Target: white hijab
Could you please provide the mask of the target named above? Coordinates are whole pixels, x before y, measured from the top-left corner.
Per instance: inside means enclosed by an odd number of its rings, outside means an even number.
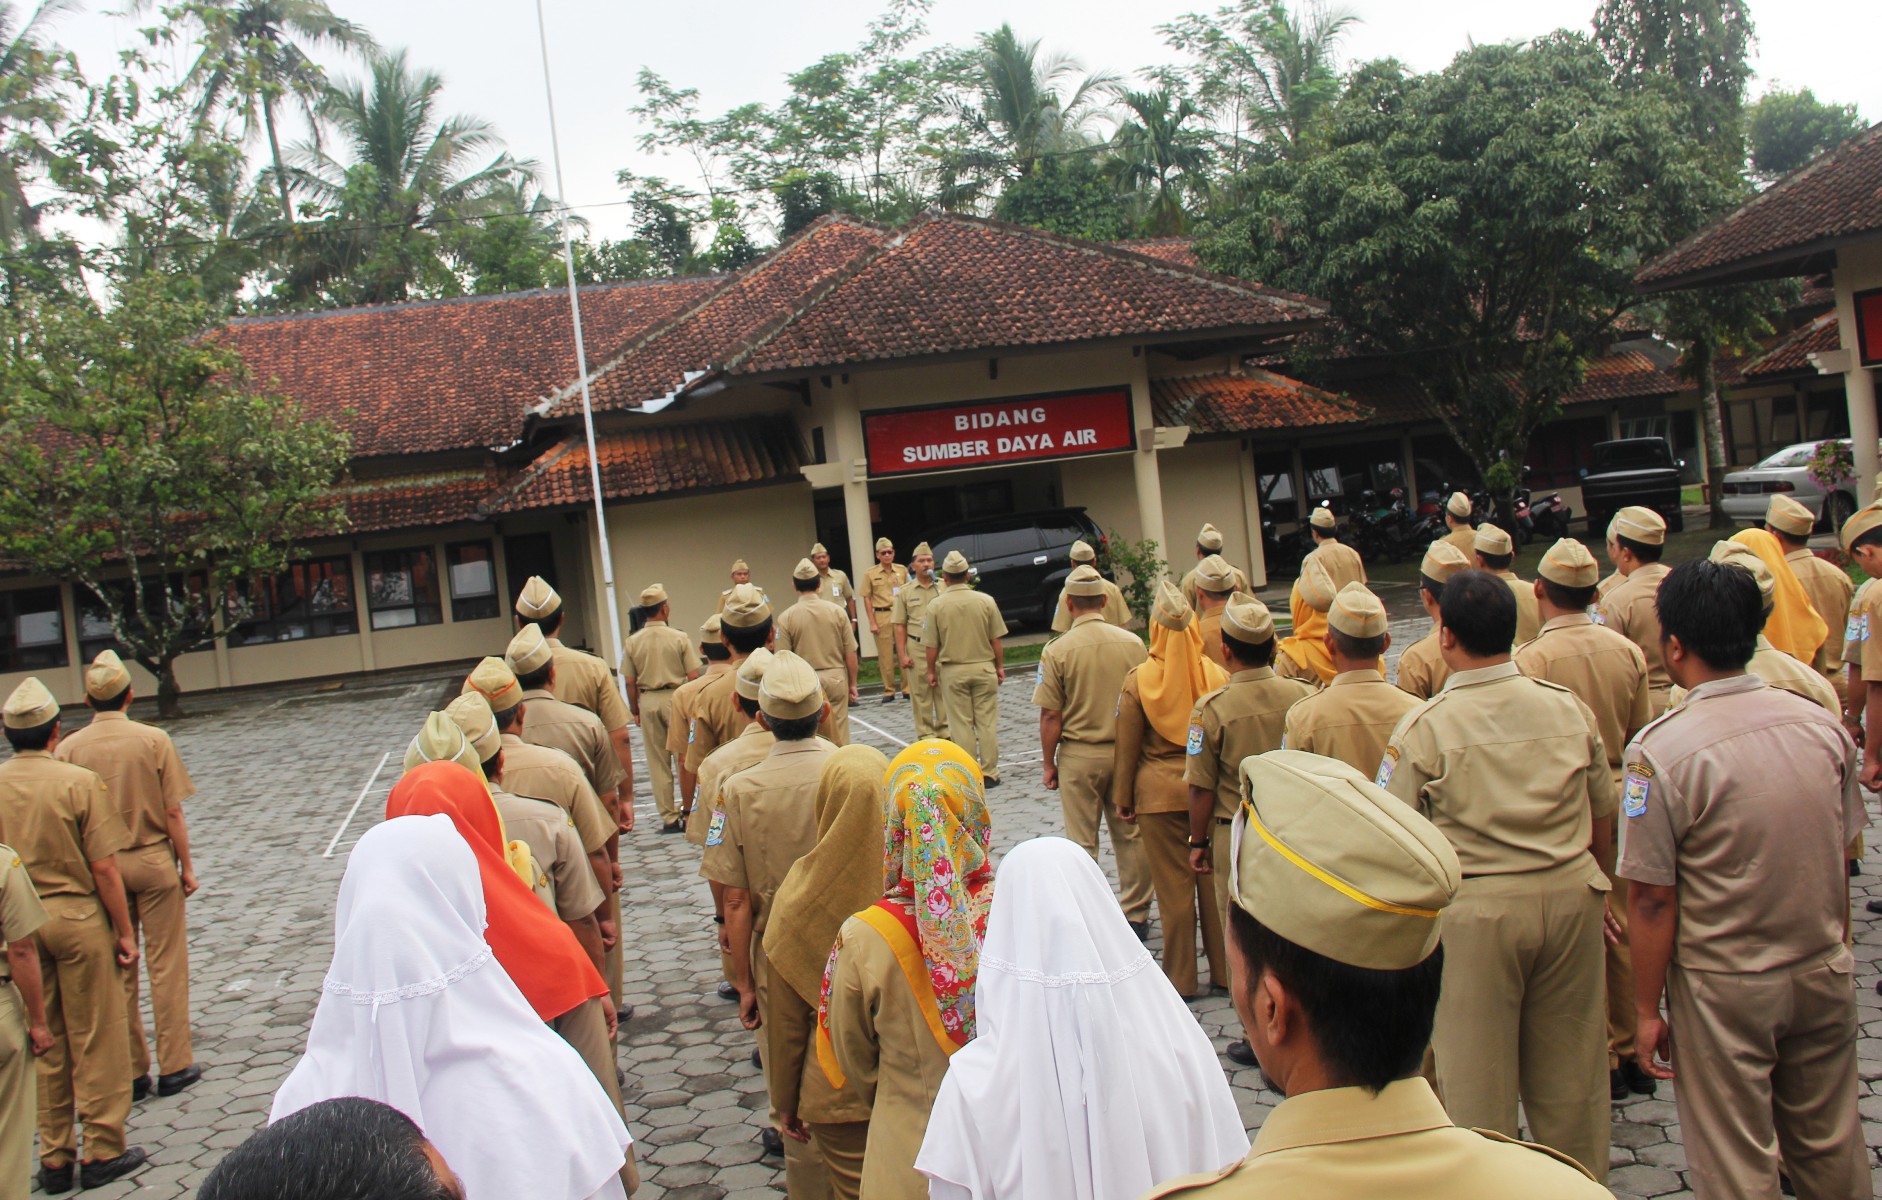
[[[275,1095],[270,1122],[329,1098],[359,1096],[384,1102],[411,1117],[460,1178],[471,1200],[582,1200],[623,1195],[617,1174],[632,1140],[602,1088],[577,1053],[538,1018],[484,941],[485,906],[476,858],[446,816],[404,816],[387,821],[364,835],[350,856],[336,906],[334,955],[312,1023],[307,1051]]]
[[[1221,1168],[1245,1156],[1250,1144],[1216,1053],[1188,1008],[1131,931],[1103,874],[1083,849],[1063,838],[1045,836],[1009,851],[999,869],[976,989],[978,1037],[951,1057],[915,1167],[930,1178],[933,1197],[1005,1200],[1047,1195],[1075,1200],[1132,1200],[1164,1179]]]

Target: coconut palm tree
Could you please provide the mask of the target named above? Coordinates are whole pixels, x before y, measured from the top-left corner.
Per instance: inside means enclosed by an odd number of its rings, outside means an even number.
[[[1078,61],[1061,54],[1042,55],[1039,40],[1022,41],[1008,23],[980,36],[967,61],[968,98],[952,102],[971,148],[956,154],[944,173],[944,200],[975,199],[996,178],[1031,175],[1041,157],[1095,144],[1098,125],[1119,85],[1119,78],[1111,72],[1086,73]]]
[[[50,137],[64,117],[63,107],[53,91],[60,77],[63,53],[45,39],[50,23],[79,7],[78,0],[45,0],[22,21],[19,7],[11,0],[0,0],[0,247],[16,247],[37,236],[41,210],[27,195],[28,178],[32,170],[50,165],[56,154]]]
[[[1206,171],[1211,158],[1210,134],[1196,123],[1204,114],[1188,97],[1175,95],[1169,87],[1150,92],[1124,92],[1119,101],[1129,115],[1120,125],[1112,141],[1117,172],[1124,187],[1149,191],[1149,209],[1145,232],[1153,237],[1183,233],[1187,223],[1182,194],[1197,187],[1196,179]]]

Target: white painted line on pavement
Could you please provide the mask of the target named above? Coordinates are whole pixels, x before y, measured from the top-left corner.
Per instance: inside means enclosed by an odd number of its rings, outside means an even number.
[[[852,710],[848,720],[853,724],[859,725],[893,742],[904,749],[912,744],[855,715]]]
[[[322,858],[331,857],[335,848],[374,785],[390,756],[390,751],[387,751],[380,760],[343,821],[335,832],[323,854]]]

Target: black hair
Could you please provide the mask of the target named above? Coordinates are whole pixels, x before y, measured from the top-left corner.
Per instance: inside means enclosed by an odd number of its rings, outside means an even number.
[[[1300,1005],[1324,1066],[1336,1086],[1361,1086],[1376,1094],[1391,1082],[1417,1074],[1432,1033],[1442,974],[1443,950],[1441,945],[1421,963],[1402,971],[1359,968],[1319,954],[1273,933],[1238,905],[1230,905],[1230,932],[1248,965],[1250,984],[1265,971]]]
[[[501,773],[501,764],[502,752],[500,748],[497,753],[493,754],[490,758],[482,760],[480,765],[486,780],[496,781]]]
[[[766,725],[779,742],[803,741],[815,735],[823,715],[819,712],[804,717],[794,718],[779,718],[766,713]]]
[[[1660,561],[1664,552],[1664,545],[1641,542],[1617,533],[1613,535],[1618,545],[1631,552],[1643,563],[1654,563]]]
[[[1271,637],[1259,643],[1249,642],[1233,636],[1225,630],[1221,633],[1225,653],[1236,661],[1254,669],[1269,666],[1273,663],[1277,645],[1276,639]]]
[[[819,591],[822,585],[821,577],[814,577],[810,579],[800,579],[793,576],[793,583],[795,591],[803,593]]]
[[[761,710],[758,701],[735,694],[736,703],[740,710],[749,718],[756,718]]]
[[[1514,559],[1514,554],[1491,554],[1480,551],[1476,551],[1478,557],[1482,560],[1485,569],[1493,571],[1505,570],[1509,568]]]
[[[515,726],[524,707],[521,703],[501,711],[493,710],[496,726],[500,732],[507,731]]]
[[[772,628],[772,619],[768,617],[755,626],[741,627],[722,623],[722,636],[733,652],[745,657],[765,645],[770,639]]]
[[[1577,611],[1588,608],[1596,599],[1598,587],[1594,585],[1583,587],[1570,587],[1542,577],[1540,581],[1551,604],[1564,610]]]
[[[1067,593],[1067,601],[1072,609],[1082,612],[1089,612],[1100,611],[1108,601],[1108,595],[1104,594],[1090,595]]]
[[[721,642],[717,643],[703,642],[699,645],[703,656],[707,661],[729,661],[731,650]]]
[[[345,1097],[318,1102],[255,1132],[219,1162],[200,1186],[199,1200],[464,1200],[462,1191],[442,1181],[425,1152],[426,1140],[414,1121],[388,1105],[358,1097]]]
[[[1384,654],[1388,635],[1384,634],[1371,637],[1360,637],[1348,634],[1329,626],[1328,632],[1339,654],[1347,659],[1369,661],[1376,660]]]
[[[128,704],[133,688],[128,684],[114,696],[101,699],[87,693],[86,700],[88,707],[97,712],[111,712],[122,711]]]
[[[1440,621],[1467,653],[1480,658],[1509,654],[1514,641],[1518,623],[1518,611],[1514,594],[1502,580],[1484,571],[1472,569],[1459,572],[1447,582],[1440,600]]]
[[[1866,531],[1851,541],[1849,549],[1852,552],[1861,547],[1870,546],[1882,547],[1882,524]]]
[[[1430,595],[1434,602],[1441,601],[1444,590],[1445,583],[1421,572],[1419,579],[1419,584],[1422,591]]]
[[[968,579],[971,572],[964,572],[957,574],[951,574],[943,571],[943,579],[952,586]]]
[[[629,636],[640,631],[645,625],[657,607],[651,608],[645,606],[635,605],[629,607],[628,613],[630,626],[629,631]]]
[[[1794,535],[1767,524],[1766,529],[1771,533],[1787,548],[1793,550],[1803,548],[1808,545],[1809,535]]]
[[[553,658],[541,667],[528,673],[518,673],[516,677],[520,687],[524,690],[538,690],[547,688],[550,684],[554,666]]]
[[[53,734],[59,723],[59,718],[55,716],[52,720],[33,727],[24,728],[4,727],[5,738],[15,751],[19,752],[44,750],[50,742]]]
[[[515,615],[519,621],[525,624],[532,623],[537,625],[546,638],[555,636],[563,623],[564,609],[559,606],[555,611],[547,615],[539,617],[529,617],[518,611]]]
[[[1654,601],[1663,640],[1677,636],[1684,648],[1714,670],[1742,669],[1751,659],[1765,619],[1761,593],[1751,572],[1743,567],[1701,559],[1679,564],[1662,580]]]

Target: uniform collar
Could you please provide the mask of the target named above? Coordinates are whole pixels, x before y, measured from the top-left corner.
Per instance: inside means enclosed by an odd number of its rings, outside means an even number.
[[[709,678],[733,669],[731,662],[719,660],[708,660],[705,668],[704,677]]]
[[[37,758],[42,759],[53,759],[52,752],[43,750],[15,750],[12,757],[16,760]]]
[[[129,721],[127,713],[120,709],[98,712],[94,712],[91,723],[96,724],[101,721],[117,720],[122,721]]]
[[[667,627],[669,623],[665,620],[653,619],[649,619],[643,623],[643,628],[663,627]]]
[[[825,743],[820,737],[814,735],[808,738],[790,742],[780,741],[775,742],[771,750],[772,755],[782,755],[814,752],[821,749]]]
[[[500,732],[500,740],[502,744],[506,746],[527,744],[523,741],[520,735],[507,731]]]
[[[544,643],[553,649],[563,649],[565,648],[558,638],[554,637],[544,637]]]
[[[1624,581],[1631,582],[1636,580],[1649,581],[1661,577],[1670,572],[1671,568],[1663,562],[1644,563],[1633,571],[1623,577]]]
[[[795,602],[793,607],[805,605],[822,599],[819,591],[801,592],[797,593]]]
[[[1496,577],[1507,581],[1512,580],[1522,582],[1513,570],[1508,568],[1491,572]]]
[[[1687,694],[1687,703],[1699,699],[1752,692],[1768,686],[1761,677],[1748,672],[1741,675],[1709,681],[1689,690]]]
[[[522,700],[526,702],[532,699],[538,699],[555,700],[556,698],[552,690],[547,688],[525,690],[522,694]]]
[[[1103,612],[1099,611],[1082,613],[1075,617],[1071,623],[1073,627],[1093,622],[1104,622]]]
[[[1448,691],[1464,687],[1517,677],[1520,673],[1513,660],[1493,666],[1454,672],[1448,678],[1442,690]]]
[[[1787,552],[1784,557],[1786,561],[1794,561],[1815,556],[1814,552],[1807,546]]]
[[[1259,681],[1274,677],[1275,673],[1271,666],[1236,671],[1229,676],[1229,683],[1238,683]]]
[[[1540,627],[1539,633],[1544,633],[1555,629],[1582,626],[1590,626],[1594,624],[1592,617],[1585,612],[1551,618]]]
[[[740,731],[737,737],[758,736],[775,736],[755,720],[750,720]]]
[[[1378,682],[1385,682],[1383,674],[1375,668],[1364,668],[1337,673],[1328,684],[1329,688],[1345,685]]]
[[[1271,1112],[1261,1125],[1250,1152],[1250,1158],[1298,1148],[1360,1141],[1454,1127],[1426,1080],[1414,1077],[1393,1082],[1375,1096],[1361,1087],[1346,1087],[1307,1092],[1289,1098]]]

